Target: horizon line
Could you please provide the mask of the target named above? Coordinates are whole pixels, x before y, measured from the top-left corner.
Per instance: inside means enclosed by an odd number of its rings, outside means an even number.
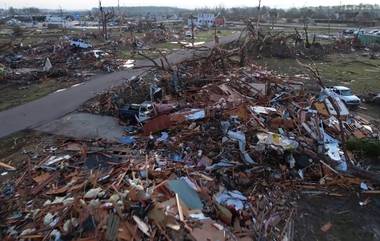
[[[264,5],[261,7],[265,7],[275,9],[279,9],[286,10],[296,8],[296,9],[305,8],[331,7],[348,6],[358,6],[363,5],[376,6],[380,6],[379,4],[350,4],[338,5],[334,4],[336,5],[319,5],[301,6],[297,7],[293,6],[289,7],[273,7]],[[172,6],[163,6],[151,5],[148,5],[144,6],[120,6],[120,8],[147,8],[151,7],[162,8],[173,8],[187,10],[208,9],[214,9],[219,8],[222,6],[217,6],[217,5],[212,7],[208,6],[191,8]],[[10,6],[7,8],[0,8],[0,9],[5,10],[12,8],[17,9],[21,9],[36,8],[42,10],[54,10],[75,11],[88,11],[98,7],[99,6],[95,6],[90,8],[81,9],[69,8],[42,8],[34,6],[24,7],[21,8],[17,7]],[[222,7],[222,8],[226,9],[241,8],[255,8],[258,6],[249,6],[241,5],[243,6],[226,7]],[[118,6],[113,5],[109,5],[107,6],[102,6],[105,7],[111,7],[118,8]]]

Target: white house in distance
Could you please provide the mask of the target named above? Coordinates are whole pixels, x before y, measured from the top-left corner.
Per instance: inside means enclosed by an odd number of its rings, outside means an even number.
[[[50,28],[61,28],[66,27],[66,22],[64,18],[60,16],[56,16],[48,15],[46,18],[46,23],[49,29]]]
[[[212,13],[200,13],[195,17],[193,19],[194,26],[199,27],[211,27],[215,25],[220,26],[224,25],[225,21],[224,16],[223,18],[220,14],[216,15]],[[192,24],[192,20],[190,17],[188,20],[188,26],[191,26]]]

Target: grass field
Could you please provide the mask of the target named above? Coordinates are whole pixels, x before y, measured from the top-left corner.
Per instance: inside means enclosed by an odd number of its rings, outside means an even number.
[[[352,88],[355,93],[360,94],[365,94],[371,92],[380,92],[380,59],[372,60],[368,57],[364,57],[357,53],[350,54],[336,54],[328,56],[324,61],[316,61],[315,63],[323,79],[327,85],[331,85],[342,84]],[[265,58],[257,61],[257,62],[268,67],[268,69],[273,70],[279,73],[291,75],[302,74],[307,73],[304,67],[300,66],[294,59]],[[301,61],[304,62],[311,63],[307,61]]]
[[[68,87],[75,83],[64,82],[60,82],[53,80],[47,80],[40,83],[35,83],[30,85],[22,86],[5,84],[7,85],[0,85],[0,111],[1,111],[35,100],[47,95],[59,89]]]
[[[326,86],[341,85],[346,86],[351,88],[356,95],[365,95],[369,93],[380,93],[380,59],[372,60],[368,57],[364,57],[359,53],[353,53],[351,54],[337,54],[328,56],[324,61],[315,61],[315,63]],[[266,58],[257,61],[258,64],[264,65],[269,69],[275,71],[280,74],[295,75],[310,73],[305,68],[301,66],[293,59]],[[360,114],[370,119],[376,120],[380,120],[380,107],[377,105],[363,103],[361,106],[365,109],[357,110]],[[311,80],[305,82],[305,87],[318,93],[320,87],[314,82]]]
[[[168,54],[181,48],[181,45],[178,44],[173,42],[167,41],[169,42],[163,42],[149,45],[152,49],[159,49],[167,54]],[[205,43],[214,41],[214,30],[210,30],[208,31],[201,31],[196,33],[194,41],[197,42],[205,42]],[[122,58],[139,60],[140,59],[145,59],[141,56],[136,54],[134,56],[128,48],[124,49],[120,49],[120,55],[118,55]],[[231,35],[235,32],[231,30],[218,30],[217,36],[222,37]],[[152,58],[160,57],[158,53],[154,51],[145,51],[144,55],[145,54]],[[190,42],[191,40],[189,37],[188,39],[181,40],[185,42]]]

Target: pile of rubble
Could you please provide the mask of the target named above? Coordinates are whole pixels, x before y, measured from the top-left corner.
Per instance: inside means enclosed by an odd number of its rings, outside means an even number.
[[[113,72],[123,67],[125,61],[116,58],[115,54],[113,54],[113,48],[109,46],[103,46],[99,49],[84,49],[73,46],[68,38],[63,38],[58,41],[52,41],[48,40],[37,43],[32,46],[15,46],[9,54],[0,55],[0,65],[4,66],[3,70],[2,78],[9,83],[22,84],[27,84],[36,82],[49,77],[56,78],[61,81],[67,81],[82,80],[87,76],[91,76],[98,72]]]
[[[146,93],[140,96],[152,98],[149,103],[125,105],[128,99],[128,92],[133,97],[133,88],[123,92],[125,101],[121,103],[111,99],[116,94],[104,94],[96,106],[97,113],[104,108],[121,117],[129,120],[125,136],[116,143],[108,143],[103,140],[58,142],[56,146],[47,146],[44,153],[31,153],[20,166],[18,179],[1,184],[1,218],[2,240],[197,240],[292,240],[294,233],[295,203],[300,193],[342,195],[349,190],[368,192],[376,192],[376,183],[352,175],[350,168],[357,165],[353,155],[345,149],[344,141],[350,136],[378,138],[378,130],[364,119],[351,115],[343,103],[333,95],[324,93],[317,97],[305,92],[302,83],[277,76],[254,65],[242,68],[232,68],[227,75],[217,69],[199,75],[195,64],[177,70],[192,68],[193,72],[161,73],[161,81],[146,84]],[[2,168],[11,171],[15,169],[12,165],[3,163]],[[155,93],[162,93],[161,102],[157,102]]]
[[[355,44],[351,39],[339,38],[331,37],[329,43],[320,43],[318,39],[319,35],[310,33],[308,26],[304,26],[303,31],[298,31],[296,28],[294,33],[278,32],[265,32],[261,30],[259,31],[256,30],[256,20],[252,19],[246,19],[246,27],[243,36],[243,43],[248,53],[255,57],[266,57],[289,58],[295,59],[296,58],[320,60],[331,54],[338,53],[350,53],[356,49],[364,49],[363,46]]]

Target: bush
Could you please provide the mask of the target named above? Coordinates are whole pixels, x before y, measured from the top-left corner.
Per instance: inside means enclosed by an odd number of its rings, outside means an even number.
[[[6,72],[5,67],[3,67],[0,63],[0,79],[6,75]]]
[[[354,152],[358,152],[363,155],[369,157],[376,157],[380,156],[380,140],[374,139],[366,139],[350,138],[347,142],[346,147],[347,145],[347,149]]]
[[[16,37],[22,37],[24,32],[24,31],[20,26],[16,26],[12,28],[13,32],[13,36]]]

